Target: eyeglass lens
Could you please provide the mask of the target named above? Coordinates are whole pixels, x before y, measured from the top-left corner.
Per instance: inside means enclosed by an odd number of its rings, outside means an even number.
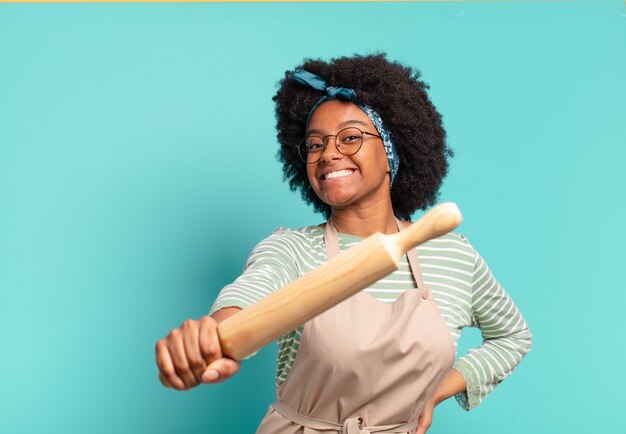
[[[361,147],[363,138],[363,134],[358,128],[349,127],[338,132],[336,136],[331,135],[323,137],[317,136],[310,136],[304,139],[299,149],[301,158],[308,163],[312,163],[316,162],[320,159],[323,152],[329,141],[332,137],[336,137],[336,142],[337,150],[342,154],[347,156],[355,154]]]

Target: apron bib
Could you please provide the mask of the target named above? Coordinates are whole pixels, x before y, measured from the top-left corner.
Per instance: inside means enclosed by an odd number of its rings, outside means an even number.
[[[270,408],[258,429],[256,434],[312,434],[333,432],[347,434],[392,433],[414,433],[420,413],[439,382],[454,363],[455,351],[449,331],[437,307],[431,290],[424,285],[416,250],[412,249],[407,255],[417,287],[407,290],[392,304],[379,301],[363,290],[309,321],[305,324],[296,358],[287,378],[277,389],[277,400]],[[339,254],[339,244],[336,230],[330,219],[323,230],[328,259]],[[398,219],[398,228],[402,231],[402,225]]]

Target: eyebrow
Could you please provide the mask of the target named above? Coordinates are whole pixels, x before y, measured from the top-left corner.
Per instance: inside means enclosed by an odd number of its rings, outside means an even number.
[[[359,120],[347,120],[343,122],[341,122],[337,127],[342,128],[352,124],[358,124],[364,126],[369,126],[367,123]],[[306,134],[306,135],[315,134],[321,134],[323,133],[319,130],[315,129],[310,129]]]

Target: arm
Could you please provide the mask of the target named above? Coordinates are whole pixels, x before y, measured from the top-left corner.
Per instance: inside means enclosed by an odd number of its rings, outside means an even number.
[[[246,307],[261,299],[283,285],[283,280],[290,280],[296,271],[294,263],[280,238],[274,235],[264,240],[255,247],[247,262],[243,273],[236,281],[222,289],[209,314],[198,320],[187,319],[180,327],[174,329],[164,338],[158,341],[156,347],[156,360],[160,371],[159,377],[164,386],[182,390],[188,390],[202,383],[216,383],[227,380],[240,369],[241,363],[222,356],[217,330],[217,324]]]
[[[455,397],[463,409],[469,410],[475,407],[502,381],[511,374],[531,348],[532,335],[526,322],[513,301],[492,274],[482,257],[475,251],[472,293],[472,326],[480,328],[484,343],[478,348],[472,349],[465,355],[455,362],[454,367],[464,378],[467,390],[456,394]]]
[[[476,406],[505,378],[512,373],[523,357],[530,351],[532,336],[524,319],[509,296],[496,280],[480,255],[474,250],[475,257],[472,281],[472,326],[480,328],[484,343],[478,348],[470,350],[468,354],[459,359],[440,382],[419,416],[416,434],[425,434],[431,425],[434,407],[453,395],[464,410],[470,410]]]

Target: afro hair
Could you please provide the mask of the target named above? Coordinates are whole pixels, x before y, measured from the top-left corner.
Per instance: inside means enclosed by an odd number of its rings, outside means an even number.
[[[418,70],[387,59],[385,52],[370,55],[334,58],[330,62],[319,59],[305,59],[302,65],[295,68],[306,70],[323,78],[329,86],[352,88],[356,91],[358,102],[370,106],[381,116],[387,129],[394,139],[400,162],[398,173],[391,189],[392,206],[397,217],[408,220],[417,209],[425,209],[436,202],[442,181],[448,171],[448,157],[453,157],[453,151],[446,146],[446,133],[442,125],[442,118],[427,96],[428,85],[419,79],[422,74]],[[315,210],[329,217],[332,209],[318,197],[312,188],[307,177],[306,165],[298,155],[297,145],[304,138],[307,118],[312,107],[323,96],[322,92],[299,83],[291,77],[294,72],[288,70],[278,84],[279,88],[273,99],[276,106],[277,136],[280,146],[277,157],[283,165],[283,174],[292,191],[299,191],[306,203],[312,204]]]

